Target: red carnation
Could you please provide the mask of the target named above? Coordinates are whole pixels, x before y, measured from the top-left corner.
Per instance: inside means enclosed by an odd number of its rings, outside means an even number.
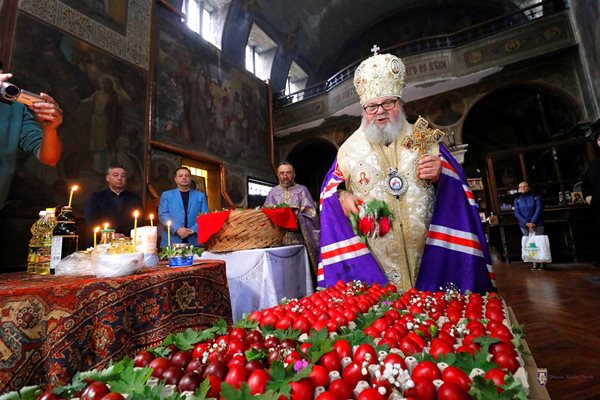
[[[388,216],[384,216],[379,219],[378,224],[379,222],[379,236],[383,236],[386,235],[389,231],[391,226],[391,222],[389,217]]]
[[[367,217],[359,219],[358,228],[362,235],[367,236],[371,235],[373,231],[375,222],[374,218],[370,216]]]

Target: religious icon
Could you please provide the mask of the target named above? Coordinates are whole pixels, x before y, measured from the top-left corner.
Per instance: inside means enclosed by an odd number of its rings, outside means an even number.
[[[393,168],[388,168],[388,176],[386,179],[386,189],[388,193],[396,197],[397,199],[407,191],[407,182],[406,178],[398,173],[397,169]]]
[[[370,179],[367,177],[365,172],[360,172],[359,178],[360,176],[360,178],[358,182],[361,185],[366,185],[369,183]]]

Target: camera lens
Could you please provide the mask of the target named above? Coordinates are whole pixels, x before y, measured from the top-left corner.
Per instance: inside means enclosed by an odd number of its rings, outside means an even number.
[[[20,89],[16,86],[12,84],[3,81],[1,89],[0,87],[0,92],[5,99],[10,101],[14,101],[19,95],[20,93]]]

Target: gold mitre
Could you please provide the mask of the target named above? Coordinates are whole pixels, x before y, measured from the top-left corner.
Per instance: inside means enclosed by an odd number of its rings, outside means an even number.
[[[356,70],[354,76],[354,85],[359,97],[361,105],[373,99],[386,96],[394,96],[401,97],[404,86],[405,72],[405,67],[400,58],[390,54],[377,54],[379,47],[375,45],[371,50],[374,55],[363,61]]]

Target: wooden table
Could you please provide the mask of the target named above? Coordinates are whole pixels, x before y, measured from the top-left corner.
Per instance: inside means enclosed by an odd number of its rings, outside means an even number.
[[[159,345],[168,334],[182,331],[188,328],[205,329],[223,317],[229,324],[233,319],[224,261],[210,261],[189,267],[177,268],[160,267],[143,269],[141,273],[115,278],[98,278],[91,276],[37,276],[24,273],[0,274],[0,392],[18,389],[26,385],[45,383],[53,379],[63,383],[72,377],[75,372],[88,370],[104,365],[111,359],[117,360],[145,348]]]

